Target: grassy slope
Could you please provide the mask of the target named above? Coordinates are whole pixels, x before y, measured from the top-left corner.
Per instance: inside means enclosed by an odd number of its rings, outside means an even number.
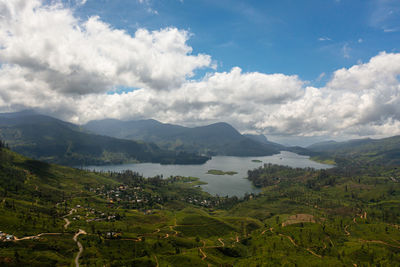
[[[110,204],[107,196],[94,192],[95,188],[113,189],[120,185],[113,176],[92,173],[30,160],[12,152],[1,150],[0,155],[0,194],[2,201],[0,205],[0,230],[20,237],[41,233],[56,232],[64,234],[49,236],[43,236],[39,239],[14,242],[0,242],[0,265],[15,266],[70,266],[78,249],[71,236],[79,229],[83,229],[89,234],[78,237],[84,248],[80,263],[87,266],[156,266],[158,261],[159,266],[218,266],[222,264],[237,266],[295,266],[319,266],[323,264],[329,266],[374,265],[393,266],[400,261],[400,213],[398,209],[400,201],[399,183],[389,178],[400,179],[400,171],[396,169],[370,168],[367,173],[348,177],[336,173],[333,181],[330,174],[292,175],[292,180],[265,187],[263,193],[256,197],[250,197],[229,209],[207,208],[193,205],[182,199],[195,196],[206,199],[211,197],[199,189],[195,180],[189,179],[159,184],[144,182],[141,193],[169,199],[161,204],[147,204],[139,208],[131,208],[132,202],[121,200]],[[313,216],[315,223],[299,222],[282,227],[282,223],[297,214],[308,214]],[[72,223],[65,230],[63,216],[73,208],[77,210],[68,217]],[[118,239],[108,239],[105,234],[110,231],[120,233]],[[105,217],[118,215],[115,219],[91,221],[104,213]]]
[[[313,158],[314,160],[321,161],[335,161],[335,158],[352,158],[367,163],[391,165],[396,165],[400,164],[400,136],[394,136],[389,138],[377,139],[378,140],[370,139],[352,140],[345,142],[327,142],[313,145],[307,148],[312,151],[322,153],[322,154]]]

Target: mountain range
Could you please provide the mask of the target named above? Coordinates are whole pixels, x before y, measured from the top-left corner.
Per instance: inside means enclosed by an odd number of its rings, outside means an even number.
[[[82,130],[80,126],[59,120],[48,116],[37,114],[32,112],[24,111],[24,112],[0,114],[0,138],[8,144],[10,148],[17,152],[29,157],[48,162],[72,166],[106,164],[116,164],[126,162],[155,162],[167,164],[191,164],[204,163],[209,158],[191,153],[170,151],[163,149],[152,143],[145,143],[88,133]]]
[[[351,158],[366,161],[371,163],[398,164],[400,160],[400,136],[396,136],[382,139],[357,139],[344,142],[329,141],[317,143],[307,147],[287,147],[270,141],[263,135],[242,134],[230,125],[223,122],[192,128],[160,122],[152,119],[146,120],[125,121],[110,119],[91,121],[84,125],[77,125],[48,116],[29,111],[0,114],[0,139],[4,140],[13,150],[26,156],[49,162],[72,166],[114,164],[130,162],[152,162],[168,164],[201,164],[208,160],[210,156],[218,155],[237,156],[266,156],[276,154],[283,150],[290,151],[298,154],[314,156],[324,160],[328,159]]]
[[[237,130],[230,125],[222,122],[209,125],[191,128],[170,124],[166,124],[153,120],[124,121],[112,119],[105,119],[103,120],[91,121],[82,127],[85,129],[94,133],[120,138],[134,140],[140,140],[144,142],[153,142],[165,149],[177,151],[183,151],[213,156],[214,155],[243,156],[265,156],[275,154],[286,148],[284,146],[268,141],[265,137],[240,134]]]
[[[155,120],[125,121],[110,119],[90,122],[82,126],[67,122],[31,111],[22,111],[13,113],[0,113],[0,139],[5,141],[11,149],[26,156],[43,161],[72,166],[114,164],[129,162],[153,162],[167,164],[201,164],[208,160],[210,156],[217,155],[242,156],[263,156],[275,154],[284,149],[285,147],[269,141],[261,136],[246,136],[242,135],[228,123],[217,123],[205,126],[192,128],[162,123]]]

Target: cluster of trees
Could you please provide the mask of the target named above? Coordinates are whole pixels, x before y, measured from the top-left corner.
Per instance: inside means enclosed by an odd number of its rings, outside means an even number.
[[[108,172],[107,174],[113,179],[128,187],[128,189],[118,193],[119,197],[122,201],[118,202],[126,208],[143,209],[148,209],[155,208],[159,204],[163,205],[168,202],[173,201],[183,201],[195,205],[211,208],[229,209],[238,203],[256,196],[252,195],[247,195],[243,198],[223,196],[214,196],[206,194],[197,188],[189,186],[184,188],[176,187],[173,184],[180,182],[190,182],[197,181],[197,178],[178,176],[173,176],[165,178],[161,175],[149,178],[145,178],[140,174],[131,170],[127,170],[122,172]],[[132,196],[135,196],[142,201],[139,202],[132,201]],[[109,191],[113,188],[103,188],[107,191]],[[140,188],[141,190],[137,190],[134,188]]]
[[[291,167],[272,164],[268,163],[263,166],[253,170],[248,170],[248,179],[252,182],[254,186],[259,187],[264,187],[273,185],[279,183],[283,180],[291,179],[295,179],[301,177],[313,177],[318,171],[312,168],[293,168]]]
[[[285,181],[306,183],[307,187],[315,190],[319,190],[321,186],[334,186],[341,179],[355,179],[356,176],[358,184],[363,176],[376,177],[380,176],[384,172],[390,171],[392,168],[374,165],[361,165],[351,159],[346,160],[343,160],[334,168],[318,170],[311,168],[294,168],[287,166],[283,166],[272,164],[264,164],[264,166],[248,171],[248,179],[257,187],[265,187],[278,184]]]
[[[8,148],[8,144],[4,141],[0,139],[0,148]]]

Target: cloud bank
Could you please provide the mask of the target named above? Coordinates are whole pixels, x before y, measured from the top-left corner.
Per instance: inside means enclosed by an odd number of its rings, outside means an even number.
[[[49,88],[60,93],[76,94],[100,93],[109,90],[110,86],[121,85],[136,87],[147,87],[161,90],[179,87],[187,78],[192,76],[195,69],[210,66],[210,55],[191,55],[192,48],[185,44],[190,35],[185,31],[169,28],[151,32],[140,28],[133,37],[121,30],[114,29],[109,25],[101,21],[99,17],[91,17],[85,21],[81,21],[73,16],[72,10],[65,8],[60,4],[46,6],[37,0],[21,0],[9,1],[1,0],[0,5],[1,42],[0,59],[3,63],[19,67],[36,78],[47,83]]]
[[[14,111],[26,108],[32,108],[77,123],[84,123],[89,120],[110,117],[123,119],[153,118],[166,122],[194,125],[223,121],[230,123],[242,131],[255,132],[279,136],[365,136],[380,137],[400,134],[400,54],[383,52],[371,58],[369,62],[337,70],[325,86],[318,88],[311,86],[297,76],[253,72],[247,73],[236,67],[227,72],[214,71],[211,56],[203,54],[195,54],[187,42],[191,35],[187,31],[171,28],[154,31],[139,28],[133,36],[122,30],[115,29],[96,16],[83,20],[76,17],[73,10],[59,3],[46,5],[36,0],[18,0],[12,1],[0,0],[0,111]],[[206,67],[210,72],[200,79],[193,80],[195,71]],[[125,93],[114,93],[118,87],[136,88]]]

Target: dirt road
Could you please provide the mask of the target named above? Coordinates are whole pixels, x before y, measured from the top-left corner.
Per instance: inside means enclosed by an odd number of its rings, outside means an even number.
[[[83,251],[83,247],[81,243],[78,240],[78,236],[82,234],[87,234],[84,230],[80,229],[79,230],[75,235],[74,234],[73,240],[76,242],[79,249],[79,251],[76,257],[75,258],[75,266],[78,267],[79,267],[79,259]]]

